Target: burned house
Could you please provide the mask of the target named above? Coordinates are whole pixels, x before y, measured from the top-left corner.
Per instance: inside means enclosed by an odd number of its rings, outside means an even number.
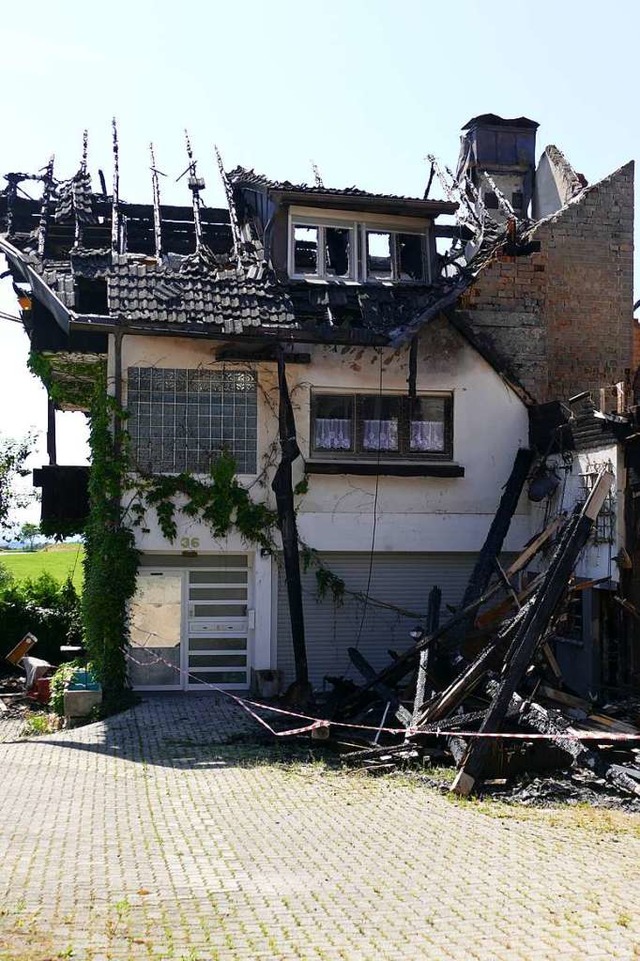
[[[518,451],[530,446],[530,412],[538,404],[625,380],[632,361],[632,165],[588,187],[553,147],[535,170],[535,122],[485,115],[466,125],[457,176],[443,175],[444,201],[423,197],[376,195],[355,187],[339,189],[271,180],[248,169],[221,170],[228,208],[209,208],[189,145],[189,205],[165,206],[154,172],[152,205],[121,201],[115,138],[113,187],[93,190],[84,153],[79,172],[68,181],[57,180],[52,164],[41,174],[42,198],[28,201],[17,190],[25,175],[10,174],[0,201],[0,248],[7,258],[34,353],[45,360],[50,394],[49,465],[39,472],[45,517],[65,531],[83,518],[83,498],[63,496],[73,481],[55,462],[55,407],[89,410],[94,371],[106,363],[108,389],[126,410],[132,473],[142,476],[205,475],[223,454],[232,457],[238,481],[254,501],[279,511],[279,528],[272,547],[248,541],[235,526],[222,536],[194,512],[177,510],[172,538],[151,505],[134,531],[140,558],[137,591],[131,602],[132,683],[140,689],[201,689],[203,683],[246,689],[254,672],[277,671],[286,684],[299,672],[300,632],[306,640],[306,669],[314,686],[349,669],[348,648],[354,646],[377,668],[424,618],[429,590],[438,584],[445,604],[459,605]],[[520,550],[539,526],[538,510],[525,495],[517,499],[499,547],[507,557]],[[527,464],[538,473],[552,452],[540,441]],[[307,571],[297,568],[298,546],[315,560]],[[341,595],[322,595],[322,575]]]

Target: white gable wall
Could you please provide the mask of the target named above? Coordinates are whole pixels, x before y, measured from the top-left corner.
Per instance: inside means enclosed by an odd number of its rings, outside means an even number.
[[[464,478],[380,476],[378,483],[376,551],[476,551],[482,544],[519,447],[527,445],[528,428],[527,411],[520,399],[464,339],[442,320],[426,328],[419,345],[417,391],[453,391],[454,403],[454,461],[465,468]],[[408,350],[314,346],[310,365],[288,364],[287,376],[296,418],[299,444],[304,458],[309,457],[310,395],[312,387],[341,391],[379,391],[381,362],[383,391],[407,392]],[[301,535],[312,546],[322,550],[369,550],[376,481],[373,477],[310,474],[308,493],[299,499],[298,521]],[[220,367],[214,356],[221,343],[206,340],[129,336],[123,340],[123,373],[129,366]],[[257,499],[272,498],[270,484],[277,458],[277,376],[274,364],[258,364],[258,470],[270,463],[265,475],[267,487],[254,484]],[[516,551],[529,537],[529,505],[524,499],[513,521],[506,548]],[[202,550],[221,549],[205,527],[192,519],[178,517],[179,536],[199,537]],[[163,550],[169,547],[151,516],[148,534],[137,534],[142,550]],[[293,467],[297,478],[303,475],[304,465],[300,459]],[[240,476],[241,483],[252,484],[256,476]],[[239,369],[242,365],[226,363],[226,367]]]
[[[308,492],[297,499],[300,538],[321,553],[329,568],[344,575],[349,590],[366,589],[369,552],[374,551],[372,595],[393,603],[411,611],[424,612],[429,587],[438,582],[448,603],[458,603],[476,554],[487,533],[518,448],[527,444],[528,420],[524,404],[472,347],[443,320],[430,325],[420,338],[417,391],[453,392],[454,422],[454,462],[465,468],[464,478],[379,476],[374,540],[375,477],[310,474]],[[200,564],[208,553],[249,551],[254,581],[255,626],[249,641],[251,664],[257,669],[279,667],[287,681],[291,679],[292,662],[284,584],[275,559],[263,556],[234,533],[217,540],[202,522],[176,514],[178,537],[172,545],[164,539],[153,511],[148,512],[145,531],[136,529],[137,546],[151,557],[178,558],[185,549],[197,551]],[[311,364],[288,364],[287,374],[303,459],[309,455],[311,389],[379,392],[381,371],[383,391],[407,392],[408,350],[300,346],[311,353]],[[350,600],[341,611],[328,600],[317,606],[312,572],[304,577],[307,638],[313,681],[318,684],[325,673],[340,673],[360,607]],[[173,368],[220,367],[215,358],[220,342],[196,339],[125,336],[122,351],[123,377],[130,366],[157,366]],[[277,416],[278,398],[276,367],[273,363],[252,365],[258,375],[258,471],[263,473],[261,484],[255,475],[238,478],[260,499],[274,504],[270,485],[279,456]],[[409,643],[407,618],[393,616],[395,631],[374,610],[367,612],[363,633],[363,651],[379,664],[388,646],[403,648]],[[517,552],[530,537],[529,501],[524,497],[512,522],[504,550]],[[294,466],[294,481],[303,478],[304,465],[301,459]],[[226,363],[226,369],[246,369],[247,365]],[[343,636],[332,633],[339,620]]]

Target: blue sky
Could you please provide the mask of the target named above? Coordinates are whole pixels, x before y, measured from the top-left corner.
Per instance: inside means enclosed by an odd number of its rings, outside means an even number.
[[[128,201],[151,200],[148,145],[154,140],[164,202],[189,203],[186,181],[174,182],[186,165],[183,132],[188,127],[201,173],[207,180],[206,203],[224,203],[212,151],[217,142],[227,168],[239,163],[280,179],[312,180],[312,160],[328,186],[357,185],[375,191],[422,195],[428,171],[425,155],[433,153],[450,166],[456,163],[460,127],[474,115],[491,111],[506,117],[525,115],[539,122],[538,153],[550,142],[560,147],[577,169],[593,182],[639,154],[640,135],[634,111],[637,86],[636,49],[640,8],[631,0],[614,0],[608,4],[570,0],[457,0],[456,4],[413,0],[291,0],[170,3],[165,0],[113,0],[108,4],[31,0],[22,17],[15,6],[4,18],[0,71],[3,131],[0,170],[36,170],[55,152],[57,177],[70,176],[78,166],[83,128],[89,128],[89,166],[95,176],[99,167],[111,178],[111,116],[118,117],[121,154],[121,195]],[[26,339],[17,325],[0,320],[0,433],[17,435],[32,425],[44,431],[47,407],[38,387],[25,369]],[[60,426],[60,462],[78,462],[84,454],[80,417],[64,417]],[[7,284],[0,292],[0,310],[15,311]]]

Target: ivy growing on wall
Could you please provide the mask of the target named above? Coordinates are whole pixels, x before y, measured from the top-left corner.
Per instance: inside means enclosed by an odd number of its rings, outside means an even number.
[[[171,475],[143,477],[136,487],[140,499],[130,507],[136,518],[135,524],[140,526],[146,513],[144,502],[155,509],[160,527],[165,538],[173,543],[177,537],[176,511],[179,510],[188,517],[197,518],[207,525],[216,538],[226,537],[234,526],[246,542],[271,551],[275,549],[273,531],[277,522],[276,513],[263,503],[254,502],[246,489],[239,484],[236,478],[236,463],[230,455],[224,453],[211,464],[209,477],[203,481],[187,473]]]
[[[90,421],[90,445],[92,453],[92,466],[89,479],[90,512],[85,534],[84,588],[82,605],[86,647],[108,699],[126,686],[126,665],[125,650],[129,635],[127,605],[135,590],[139,557],[133,532],[125,522],[121,501],[127,466],[125,449],[118,450],[114,439],[113,420],[121,418],[121,413],[107,392],[106,373],[103,367],[95,384]]]
[[[85,531],[85,575],[82,605],[85,646],[104,689],[107,707],[127,685],[126,649],[129,641],[128,602],[135,593],[140,554],[135,545],[134,528],[144,529],[148,508],[154,508],[163,535],[171,544],[177,539],[177,513],[203,522],[216,538],[223,538],[236,529],[246,543],[276,553],[277,513],[266,504],[254,501],[249,491],[237,482],[235,461],[225,452],[213,462],[208,478],[201,479],[185,472],[177,475],[142,475],[131,461],[125,413],[108,393],[105,363],[71,365],[62,378],[47,356],[31,352],[28,367],[43,380],[52,398],[61,405],[90,408],[90,443],[92,463],[89,479],[90,512]],[[315,569],[318,598],[329,596],[341,604],[345,593],[344,581],[328,569],[316,551],[300,542],[303,570]],[[306,475],[294,490],[299,497],[309,490]],[[87,391],[91,387],[90,401]]]
[[[99,359],[89,361],[76,359],[72,360],[65,355],[63,364],[57,367],[55,355],[48,355],[32,350],[28,356],[27,365],[30,371],[41,380],[47,389],[49,396],[54,402],[62,407],[88,410],[92,403],[96,381],[101,376],[105,363]]]

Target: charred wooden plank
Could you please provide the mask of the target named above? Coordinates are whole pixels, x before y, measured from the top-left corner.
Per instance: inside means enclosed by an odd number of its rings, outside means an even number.
[[[613,476],[608,470],[602,470],[598,477],[584,507],[567,526],[558,546],[539,592],[522,610],[524,614],[507,656],[507,669],[481,728],[481,733],[492,733],[498,730],[518,685],[530,663],[536,648],[543,640],[550,623],[567,589],[568,582],[580,552],[586,543],[596,518],[609,491]],[[467,795],[473,790],[474,783],[480,775],[489,749],[487,740],[477,739],[471,745],[452,787],[456,793]]]
[[[281,459],[272,482],[272,488],[275,493],[279,527],[282,539],[284,563],[292,636],[296,681],[297,685],[308,687],[308,666],[305,636],[304,616],[296,518],[294,503],[292,472],[292,463],[301,454],[297,443],[295,421],[287,384],[284,352],[280,349],[278,359],[279,411],[279,436],[281,451]]]
[[[425,694],[429,663],[430,648],[426,648],[420,652],[416,680],[416,688],[412,716],[412,725],[416,724],[425,699]],[[430,635],[439,627],[442,592],[438,586],[434,586],[429,594],[427,610],[426,629]]]
[[[479,553],[464,594],[461,604],[462,609],[467,608],[486,593],[514,513],[533,462],[534,452],[526,447],[517,451],[511,473],[506,484],[497,510],[482,548]],[[450,632],[447,639],[447,647],[455,651],[473,624],[473,619],[471,613],[459,621]]]
[[[393,690],[382,683],[375,682],[377,673],[373,667],[366,659],[359,650],[353,647],[348,647],[348,656],[356,668],[367,681],[374,679],[373,690],[378,694],[383,701],[391,705],[398,720],[406,726],[411,723],[412,717],[409,711],[402,706],[397,695]]]
[[[485,594],[467,607],[456,612],[432,634],[425,634],[408,650],[400,654],[393,663],[378,673],[375,679],[390,685],[399,681],[414,667],[419,653],[437,642],[441,648],[446,649],[448,633],[469,615],[475,612],[501,589],[501,584],[495,584],[487,590]],[[559,529],[566,522],[564,516],[556,519],[531,543],[527,546],[505,572],[507,577],[511,577],[526,567],[529,562]],[[366,703],[366,695],[373,686],[373,682],[368,682],[343,702],[342,709],[348,713],[356,711]]]

